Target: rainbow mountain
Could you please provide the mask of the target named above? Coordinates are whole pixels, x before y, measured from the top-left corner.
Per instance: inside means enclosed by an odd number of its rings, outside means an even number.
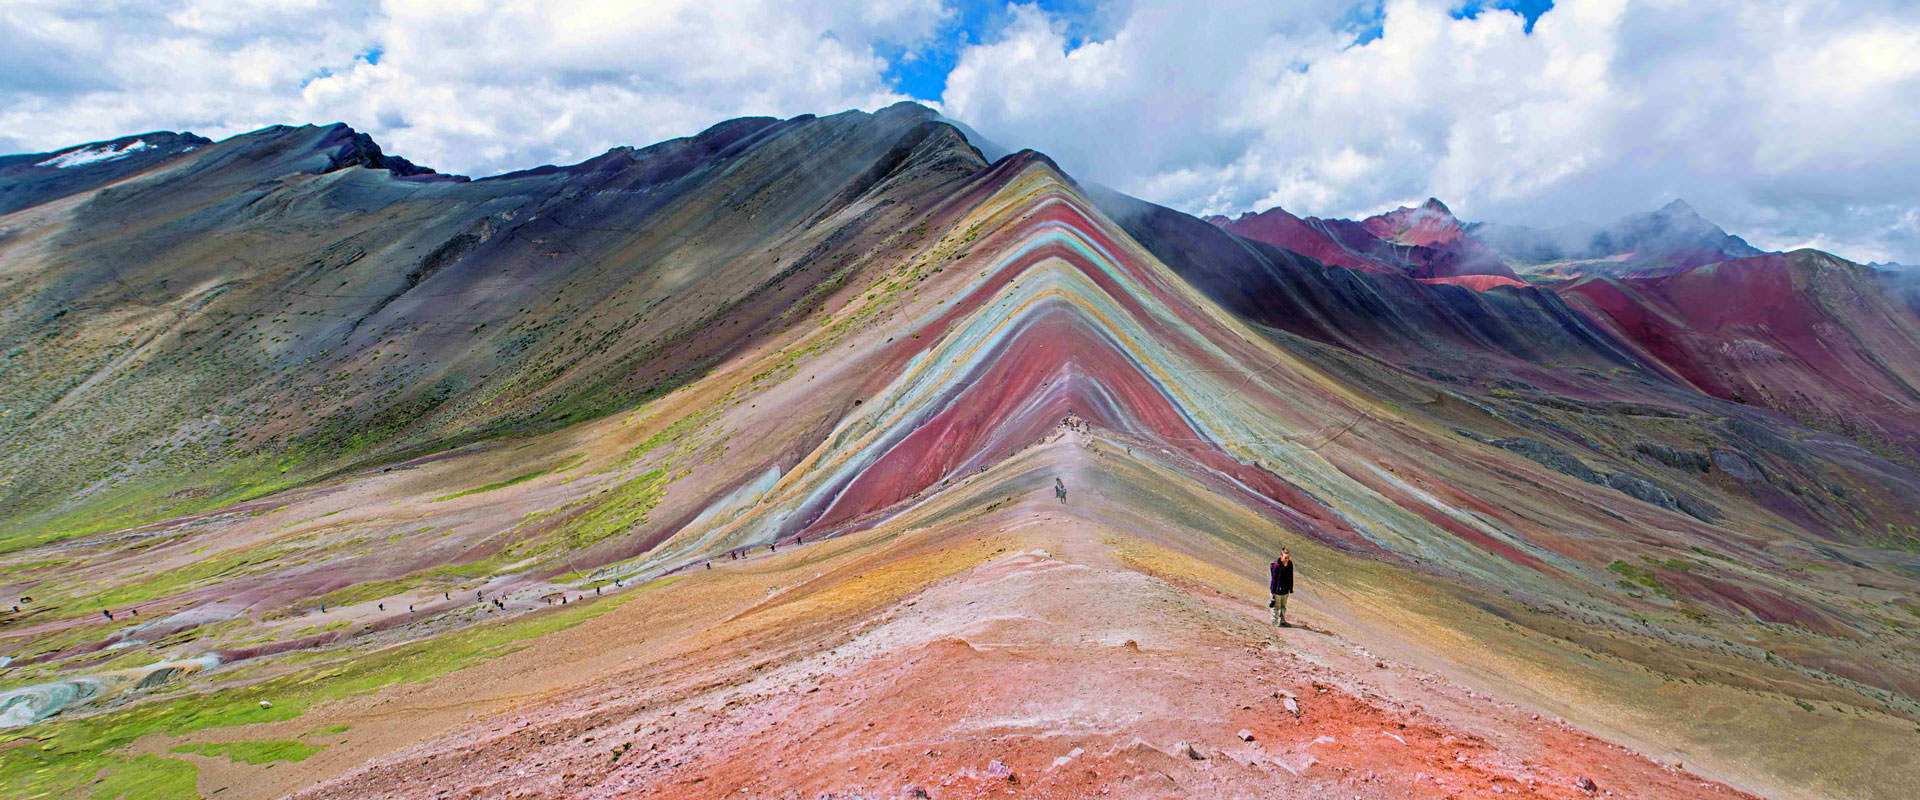
[[[1762,253],[1678,204],[1601,229],[1538,231],[1461,223],[1438,201],[1353,223],[1285,213],[1202,219],[1076,181],[1040,152],[989,157],[929,109],[906,103],[873,113],[731,120],[690,138],[471,181],[414,165],[343,125],[269,128],[221,141],[161,132],[0,160],[0,578],[12,609],[0,623],[0,784],[10,796],[637,796],[1479,796],[1896,797],[1920,779],[1920,412],[1920,295],[1906,277],[1818,252]],[[1287,628],[1271,624],[1265,568],[1283,546],[1300,565]]]

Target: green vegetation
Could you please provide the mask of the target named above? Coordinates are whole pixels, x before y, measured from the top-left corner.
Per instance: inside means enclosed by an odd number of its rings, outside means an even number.
[[[648,513],[661,501],[667,485],[678,475],[669,474],[667,466],[654,468],[600,496],[589,500],[591,507],[574,516],[561,526],[558,537],[572,550],[587,547],[646,522]]]
[[[346,586],[300,604],[303,607],[310,605],[322,605],[330,607],[345,606],[389,596],[403,592],[420,583],[420,579],[417,574],[387,580],[371,581]]]
[[[118,760],[104,778],[93,785],[91,793],[86,796],[100,800],[176,800],[180,798],[197,797],[196,784],[198,773],[197,767],[182,760],[150,755],[143,755]],[[21,795],[24,797],[55,796],[51,795]],[[75,794],[66,797],[82,796]]]
[[[15,513],[0,525],[0,553],[30,548],[69,539],[129,527],[171,517],[209,511],[273,494],[315,477],[299,467],[311,462],[307,448],[295,447],[274,455],[242,458],[222,468],[192,471],[183,475],[148,481],[138,485],[106,490],[95,499],[53,515]]]
[[[1723,561],[1731,561],[1734,560],[1725,555],[1709,549],[1691,545],[1690,549],[1699,554],[1705,556]]]
[[[555,466],[523,474],[504,480],[433,498],[432,502],[439,502],[491,491],[529,481],[552,473],[566,470],[575,464],[584,457],[584,453],[576,453]]]
[[[1609,570],[1623,577],[1622,585],[1631,588],[1638,586],[1647,588],[1663,597],[1671,598],[1672,596],[1662,584],[1652,570],[1644,566],[1632,564],[1624,561],[1616,560],[1609,565]]]
[[[1887,532],[1869,537],[1867,544],[1877,548],[1912,553],[1920,553],[1920,535],[1916,535],[1910,530],[1904,533],[1895,524],[1887,523]]]
[[[324,746],[311,746],[295,740],[265,740],[212,743],[193,743],[173,747],[172,752],[189,753],[226,758],[233,761],[254,765],[259,765],[278,761],[299,762],[322,750]]]
[[[25,800],[84,797],[192,797],[196,767],[181,760],[147,755],[129,756],[114,752],[149,734],[181,735],[200,730],[296,718],[324,702],[372,692],[393,684],[422,682],[520,649],[529,640],[568,628],[611,610],[638,594],[632,593],[453,632],[438,638],[343,658],[248,686],[179,695],[92,717],[48,721],[9,732],[10,742],[0,744],[0,796]],[[650,585],[654,589],[672,582],[670,578]]]
[[[283,560],[286,550],[275,547],[258,547],[204,559],[173,569],[148,576],[137,582],[120,585],[92,594],[58,593],[65,598],[49,597],[54,602],[64,606],[61,616],[97,614],[99,608],[123,609],[180,593],[218,579],[238,577],[257,567],[269,566]],[[97,636],[100,629],[74,631],[89,636]]]
[[[690,413],[668,425],[628,451],[623,457],[620,463],[630,463],[642,456],[670,443],[678,443],[716,418],[721,410],[721,404],[712,404]]]

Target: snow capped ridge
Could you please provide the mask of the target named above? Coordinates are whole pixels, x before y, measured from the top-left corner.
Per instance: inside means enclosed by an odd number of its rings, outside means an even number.
[[[60,168],[69,168],[119,159],[154,147],[141,139],[135,139],[117,148],[111,143],[83,147],[63,152],[34,165],[39,167]]]

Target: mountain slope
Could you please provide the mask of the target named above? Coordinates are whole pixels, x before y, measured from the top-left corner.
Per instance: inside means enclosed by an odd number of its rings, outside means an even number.
[[[1403,207],[1361,220],[1299,218],[1279,208],[1235,218],[1211,217],[1207,220],[1235,234],[1288,249],[1324,263],[1369,271],[1403,273],[1422,279],[1458,283],[1458,277],[1486,275],[1509,280],[1479,279],[1468,283],[1477,287],[1518,284],[1521,273],[1538,282],[1584,276],[1670,273],[1725,260],[1758,255],[1762,252],[1702,217],[1684,201],[1676,200],[1653,212],[1631,215],[1606,226],[1572,225],[1546,230],[1510,225],[1461,222],[1441,201],[1431,198],[1419,206]]]
[[[11,446],[0,462],[0,507],[14,521],[78,495],[107,502],[135,479],[192,495],[235,496],[278,481],[282,466],[307,474],[421,445],[597,415],[666,389],[789,319],[862,248],[895,234],[908,210],[982,163],[965,142],[922,109],[902,107],[873,116],[741,121],[642,151],[618,150],[578,166],[465,183],[438,181],[341,126],[269,129],[199,149],[162,170],[19,215],[22,230],[1,251],[0,284],[13,299],[0,325],[11,381],[0,397],[0,433]]]
[[[0,214],[5,214],[101,187],[162,165],[212,142],[189,133],[153,132],[44,153],[0,156]]]
[[[1782,410],[1814,426],[1839,431],[1874,449],[1920,463],[1920,315],[1888,295],[1867,269],[1823,253],[1806,250],[1731,260],[1672,275],[1617,279],[1587,278],[1559,290],[1617,328],[1629,340],[1709,395]]]
[[[204,795],[337,797],[456,792],[556,797],[667,794],[1030,796],[1587,796],[1579,782],[1669,796],[1892,796],[1913,779],[1920,664],[1915,659],[1915,469],[1779,415],[1713,395],[1578,296],[1532,287],[1472,288],[1330,265],[1137,200],[1081,186],[1032,151],[988,163],[922,108],[722,124],[697,137],[566,166],[462,183],[333,164],[337,130],[277,129],[205,148],[207,175],[181,167],[5,218],[46,229],[1,251],[29,291],[7,320],[34,320],[47,298],[94,298],[73,308],[108,342],[195,267],[234,284],[213,297],[237,318],[286,326],[277,337],[155,338],[174,360],[235,359],[218,391],[184,391],[186,367],[151,375],[86,362],[81,330],[14,322],[56,344],[14,340],[40,386],[17,437],[63,452],[37,425],[128,427],[120,395],[161,396],[168,426],[230,394],[260,407],[254,446],[200,459],[281,458],[289,485],[245,484],[248,500],[186,494],[130,512],[61,491],[57,469],[16,497],[74,515],[57,528],[19,516],[0,556],[6,590],[34,598],[0,623],[0,713],[38,748],[0,748],[0,784],[17,796],[64,796],[104,782],[185,780]],[[1267,626],[1261,567],[1283,545],[1300,557],[1299,629]],[[132,496],[172,487],[164,471],[71,445]],[[107,214],[168,235],[145,241],[169,271],[118,261]],[[199,251],[230,252],[244,267],[207,266]],[[273,374],[240,358],[286,351]],[[266,745],[303,760],[243,758]]]

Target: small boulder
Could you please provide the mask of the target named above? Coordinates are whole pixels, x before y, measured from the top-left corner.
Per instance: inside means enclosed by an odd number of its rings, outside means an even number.
[[[1574,786],[1579,789],[1590,794],[1597,793],[1599,790],[1595,782],[1586,776],[1581,776],[1574,781]]]
[[[1291,697],[1286,697],[1283,701],[1285,709],[1290,713],[1297,717],[1300,713],[1300,709],[1295,699]]]
[[[1204,760],[1205,756],[1201,753],[1189,743],[1183,741],[1176,744],[1176,752],[1192,760]]]
[[[1246,742],[1253,742],[1255,737],[1249,729],[1242,729],[1237,732],[1238,738]]]
[[[260,708],[265,709],[271,709],[273,704],[267,700],[261,700],[258,704]]]

